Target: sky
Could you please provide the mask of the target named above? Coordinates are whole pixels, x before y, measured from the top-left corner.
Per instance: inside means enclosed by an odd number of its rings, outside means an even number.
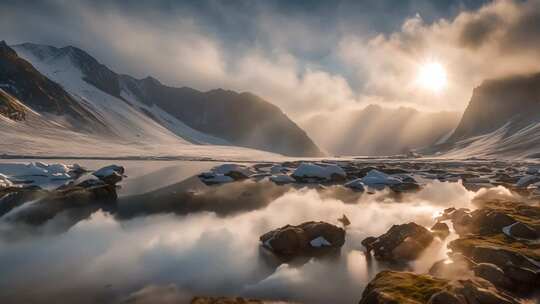
[[[536,59],[540,45],[540,0],[507,0],[485,1],[468,0],[444,1],[413,0],[321,1],[113,1],[63,1],[59,0],[31,1],[2,0],[0,4],[0,38],[11,44],[31,42],[61,46],[72,45],[80,47],[117,72],[141,78],[150,75],[171,86],[187,86],[202,90],[221,88],[252,92],[279,106],[295,120],[319,113],[361,107],[375,103],[390,107],[407,106],[429,111],[464,111],[473,89],[485,79],[540,71],[540,61]],[[433,90],[429,79],[443,76],[421,73],[434,65],[444,73],[444,84],[440,90]],[[419,79],[427,79],[428,83],[419,83]]]

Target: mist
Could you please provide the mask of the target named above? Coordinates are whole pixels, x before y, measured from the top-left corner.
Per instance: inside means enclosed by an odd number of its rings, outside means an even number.
[[[385,232],[391,225],[413,221],[428,228],[434,223],[434,219],[443,209],[451,206],[475,208],[472,202],[484,198],[513,198],[506,188],[482,189],[476,192],[467,190],[461,184],[435,181],[416,193],[405,194],[398,199],[388,191],[380,191],[372,195],[364,194],[352,203],[337,199],[338,195],[324,195],[313,189],[291,189],[265,206],[226,216],[207,211],[195,212],[180,216],[164,213],[121,220],[104,211],[98,211],[77,223],[64,233],[40,234],[14,242],[0,241],[1,273],[2,301],[35,301],[46,298],[50,301],[89,303],[170,303],[174,301],[184,302],[196,295],[239,295],[274,300],[284,300],[314,303],[348,303],[358,301],[363,286],[380,270],[387,266],[365,257],[361,243],[366,236],[377,236]],[[337,258],[316,259],[297,264],[282,264],[259,247],[258,237],[269,230],[289,224],[299,224],[306,221],[319,220],[335,224],[344,213],[353,222],[347,229],[346,243]],[[436,239],[421,258],[408,266],[410,270],[425,272],[436,261],[446,257],[445,241]],[[55,225],[63,225],[67,213],[61,213],[40,229],[50,229]]]

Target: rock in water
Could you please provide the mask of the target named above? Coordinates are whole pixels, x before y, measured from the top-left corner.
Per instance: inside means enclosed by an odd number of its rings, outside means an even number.
[[[434,238],[430,231],[423,227],[413,222],[400,225],[394,225],[384,234],[378,237],[368,237],[361,242],[365,246],[368,253],[374,251],[375,259],[395,262],[415,260],[420,255],[422,251],[430,245]]]
[[[271,251],[275,254],[279,256],[292,258],[298,256],[316,256],[330,252],[340,248],[345,243],[345,231],[341,228],[325,222],[306,222],[296,226],[288,225],[271,231],[265,234],[260,237],[263,247]]]
[[[447,224],[442,222],[437,222],[433,227],[432,225],[431,232],[432,230],[434,234],[438,236],[442,239],[446,238],[450,233],[450,232],[449,228]]]
[[[342,223],[344,227],[346,227],[350,225],[351,223],[347,216],[344,213],[342,217],[343,218],[339,218],[338,221]]]

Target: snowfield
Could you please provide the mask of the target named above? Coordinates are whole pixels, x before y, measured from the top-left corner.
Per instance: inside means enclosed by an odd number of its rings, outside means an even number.
[[[137,101],[125,88],[121,94],[128,102],[107,94],[84,81],[82,71],[73,64],[69,54],[59,57],[46,57],[47,48],[42,49],[43,56],[37,57],[23,47],[13,47],[20,56],[31,63],[37,70],[50,79],[62,85],[62,87],[111,129],[112,134],[108,135],[82,133],[65,126],[62,116],[49,114],[45,115],[28,110],[26,121],[15,122],[0,115],[0,154],[9,156],[46,157],[125,158],[183,158],[190,159],[263,160],[281,159],[281,155],[248,148],[232,146],[226,141],[194,130],[155,106],[151,108]],[[142,111],[148,111],[167,127],[160,125]]]

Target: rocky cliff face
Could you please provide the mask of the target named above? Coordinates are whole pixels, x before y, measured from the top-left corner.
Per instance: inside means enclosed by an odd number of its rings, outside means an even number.
[[[19,100],[33,110],[65,117],[65,121],[69,124],[88,131],[96,130],[98,128],[105,128],[95,116],[79,103],[71,96],[58,84],[50,80],[39,72],[27,61],[19,57],[15,51],[2,41],[0,44],[0,87],[4,91],[3,100],[4,107],[7,107],[9,98],[11,96]],[[15,104],[11,101],[11,105]]]
[[[436,153],[449,158],[465,158],[472,157],[522,159],[539,158],[540,136],[540,73],[529,75],[521,75],[485,81],[482,85],[474,89],[472,97],[458,125],[451,136],[444,142],[425,149],[420,152],[428,154]]]
[[[218,89],[206,92],[202,92],[186,87],[180,88],[170,87],[163,85],[153,78],[138,80],[124,76],[121,83],[135,94],[139,100],[148,105],[156,105],[194,129],[225,139],[234,144],[295,156],[320,156],[321,152],[304,131],[291,120],[276,106],[251,93],[240,93],[228,90]]]
[[[540,122],[540,73],[532,75],[518,76],[486,81],[474,90],[471,100],[458,126],[449,141],[455,141],[492,132],[508,124],[508,134],[511,134],[532,124]]]
[[[17,100],[13,97],[4,91],[5,90],[0,89],[0,115],[15,121],[20,121],[25,120],[26,116],[26,110],[22,104]]]

